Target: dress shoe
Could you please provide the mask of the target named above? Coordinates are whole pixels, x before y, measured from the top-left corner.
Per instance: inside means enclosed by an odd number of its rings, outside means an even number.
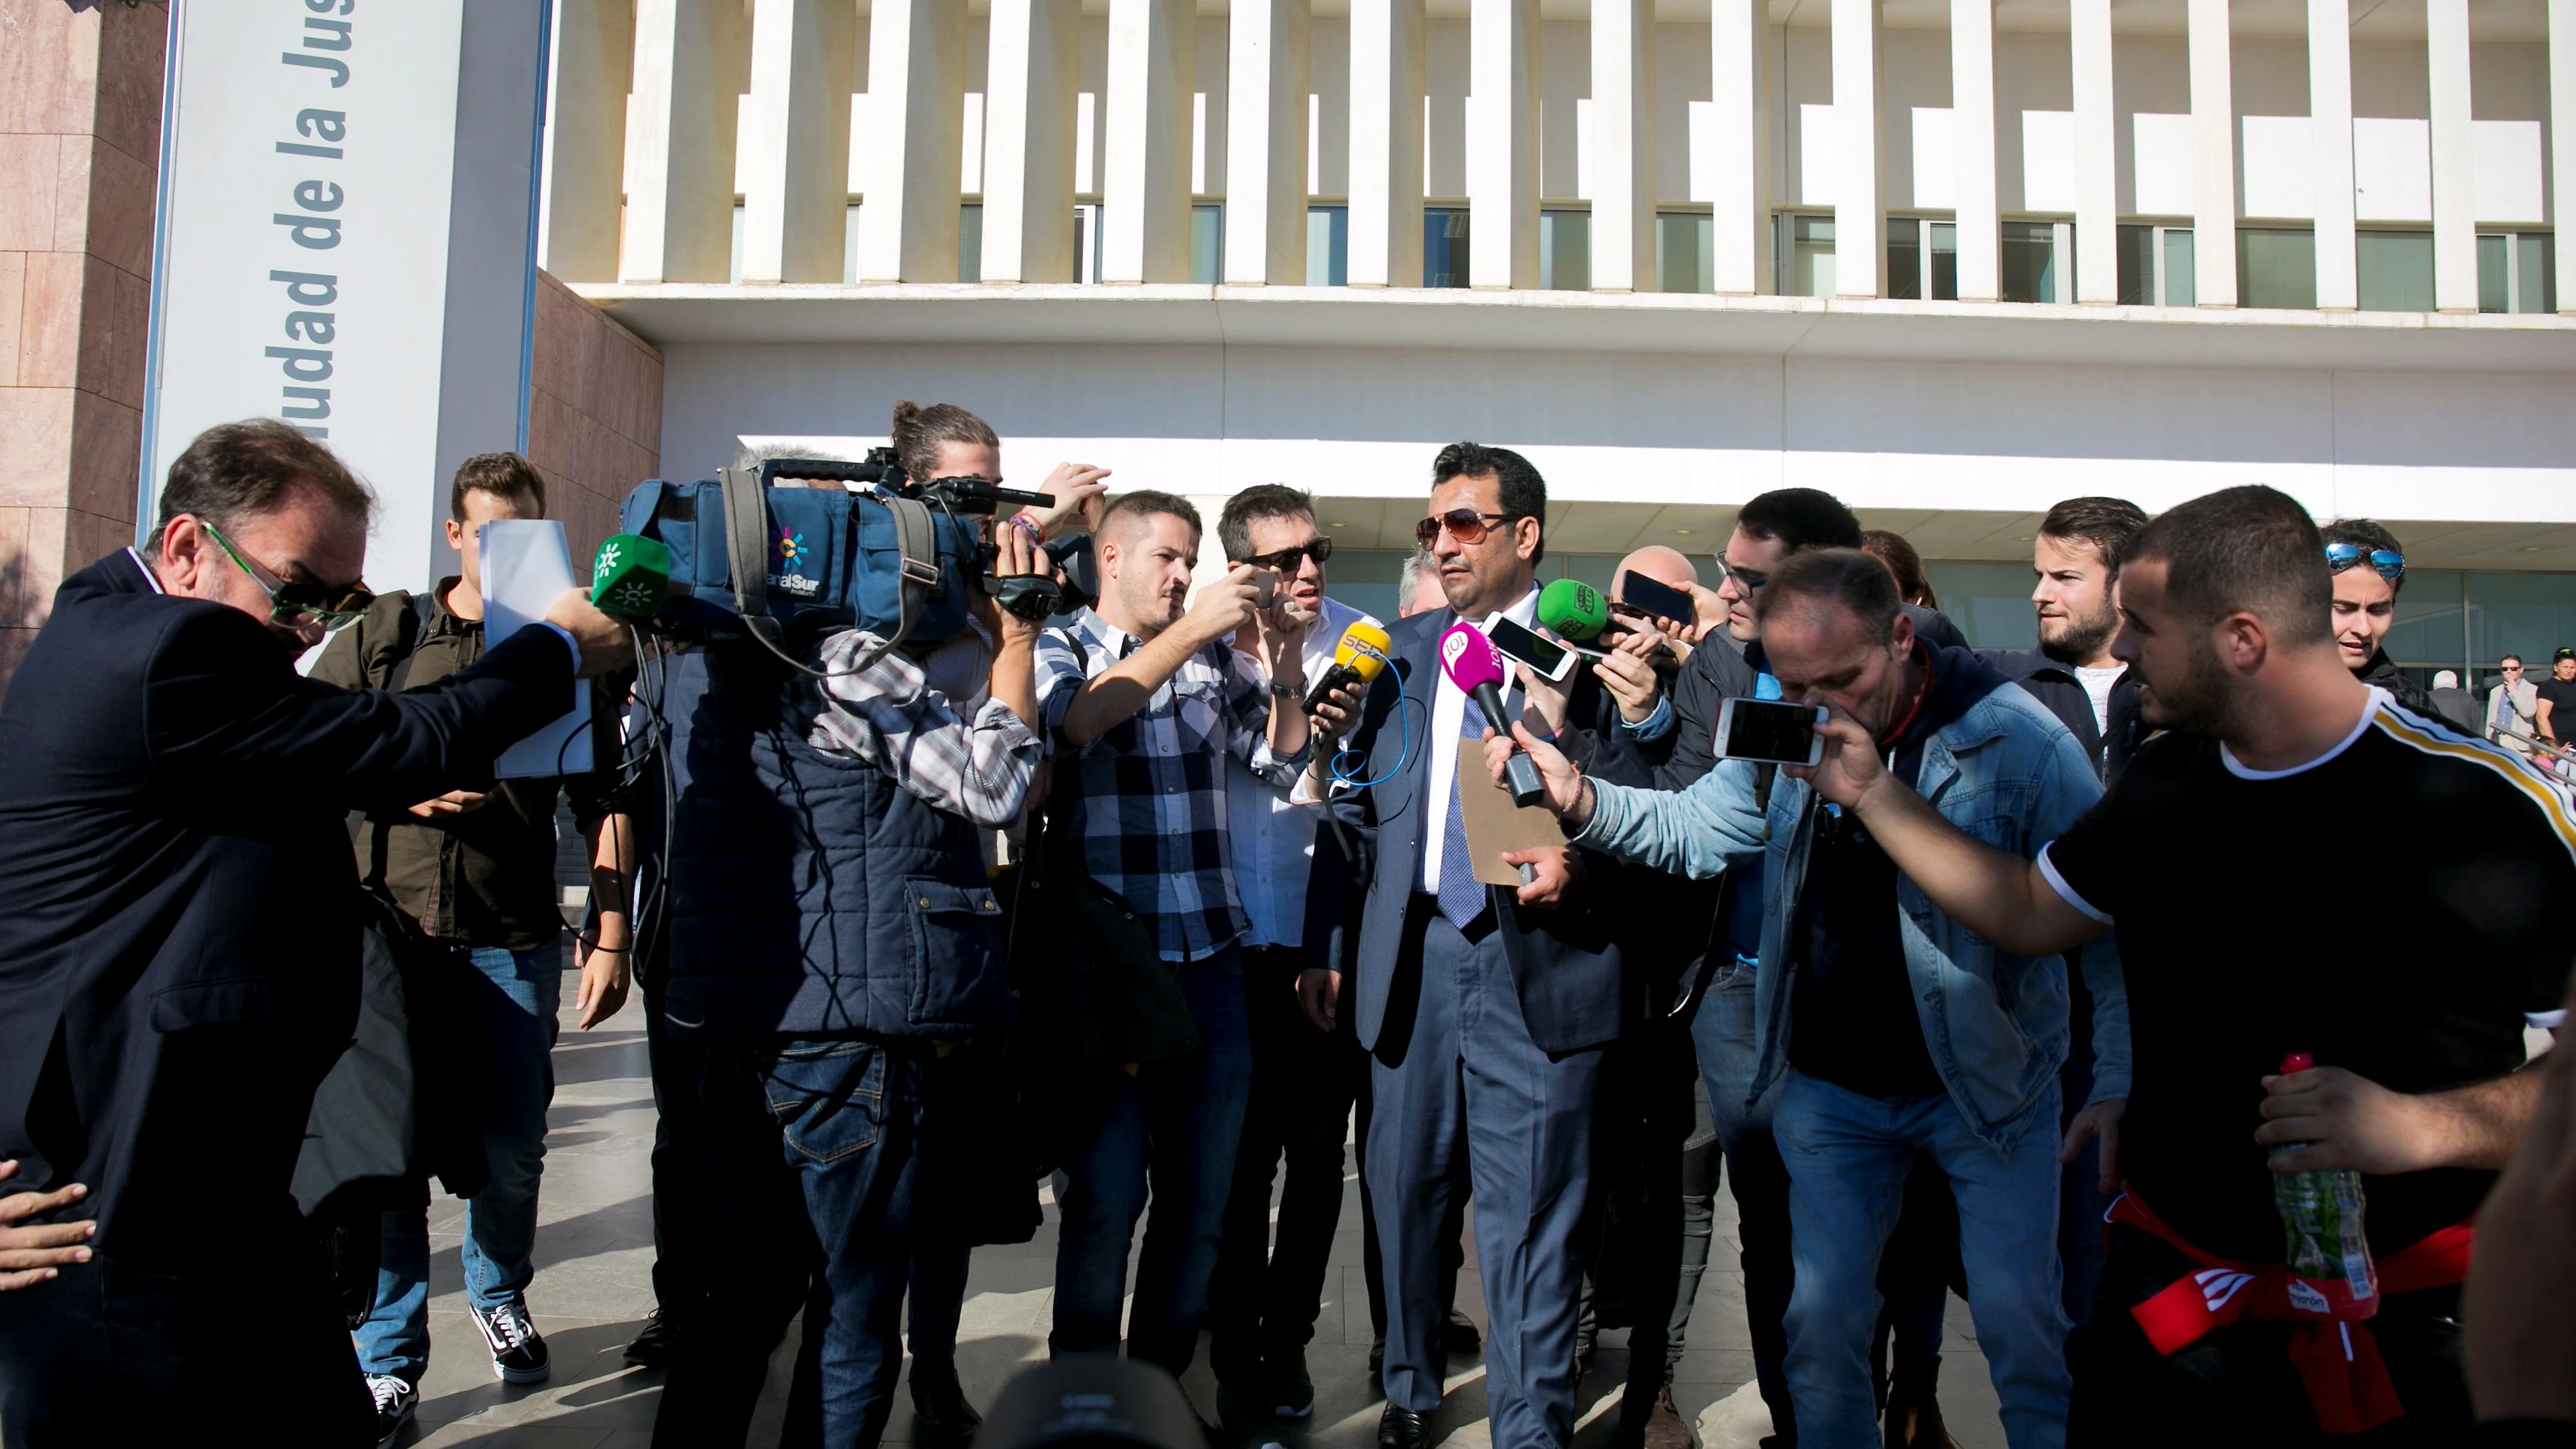
[[[1658,1395],[1644,1423],[1638,1441],[1645,1449],[1701,1449],[1701,1443],[1692,1425],[1682,1417],[1668,1385]]]
[[[972,1439],[983,1423],[980,1414],[966,1397],[952,1362],[928,1363],[915,1358],[910,1379],[910,1390],[916,1417],[916,1440],[923,1443],[963,1444]]]
[[[675,1324],[663,1308],[657,1306],[624,1350],[624,1362],[630,1366],[652,1368],[666,1368],[676,1350],[677,1329]]]
[[[1376,1438],[1377,1449],[1425,1449],[1429,1441],[1427,1415],[1404,1409],[1391,1404],[1383,1411]]]
[[[1947,1433],[1936,1396],[1929,1391],[1909,1392],[1901,1387],[1891,1390],[1883,1421],[1883,1443],[1886,1449],[1957,1449],[1955,1442]]]

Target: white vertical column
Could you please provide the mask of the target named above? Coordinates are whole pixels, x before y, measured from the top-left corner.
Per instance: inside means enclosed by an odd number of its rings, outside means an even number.
[[[986,282],[1068,282],[1074,280],[1073,220],[1076,143],[1079,0],[993,0],[989,22],[981,275]]]
[[[1654,291],[1656,178],[1653,34],[1653,0],[1591,0],[1592,152],[1591,281],[1597,291]]]
[[[1993,0],[1951,0],[1952,95],[1958,299],[1965,301],[1994,301],[2000,298],[2000,218],[1993,15]],[[2074,25],[2079,30],[2087,23],[2086,10],[2109,0],[2072,0]],[[2083,85],[2077,80],[2078,146],[2082,147]]]
[[[1236,284],[1303,285],[1306,271],[1307,115],[1311,65],[1310,0],[1233,0],[1229,18],[1229,59],[1223,280]]]
[[[1191,0],[1111,0],[1108,29],[1106,154],[1103,161],[1102,282],[1188,282],[1193,124],[1194,6]]]
[[[957,280],[966,5],[963,0],[877,0],[871,11],[865,184],[856,259],[856,279],[862,282]]]
[[[1884,185],[1880,151],[1880,0],[1831,0],[1831,66],[1833,87],[1835,258],[1837,295],[1848,297],[1883,296]]]
[[[2349,310],[2357,308],[2357,256],[2349,11],[2347,0],[2309,0],[2307,33],[2314,197],[2317,304],[2321,310]]]
[[[840,282],[845,241],[852,54],[855,41],[855,9],[845,0],[755,0],[751,38],[752,82],[746,167],[741,274],[744,283]]]
[[[2470,36],[2467,0],[2426,0],[2428,81],[2434,233],[2434,300],[2438,311],[2476,312],[2478,301]]]
[[[636,165],[628,182],[626,226],[618,279],[627,282],[724,282],[729,280],[742,16],[739,0],[637,0],[633,73]]]
[[[1347,283],[1353,286],[1419,286],[1422,279],[1423,100],[1425,80],[1425,0],[1352,0],[1349,27],[1351,50],[1349,69],[1350,136]]]
[[[1470,214],[1470,282],[1473,287],[1530,289],[1538,287],[1539,189],[1540,20],[1538,0],[1471,0],[1469,125],[1465,141]]]
[[[2188,58],[2194,173],[2194,273],[2198,305],[2234,307],[2237,303],[2234,134],[2229,0],[2187,0]]]
[[[2570,228],[2571,209],[2576,209],[2576,0],[2550,0],[2548,13],[2551,179],[2550,217],[2557,227]],[[2561,313],[2576,313],[2576,248],[2562,242],[2552,246],[2556,295]]]
[[[538,265],[563,281],[603,282],[617,279],[628,100],[635,57],[634,7],[630,0],[556,0],[547,103],[546,146]]]
[[[2119,299],[2113,43],[2110,0],[2071,0],[2070,50],[2074,133],[2074,164],[2077,181],[2076,212],[2073,233],[2075,300],[2080,303],[2116,304]]]
[[[1713,121],[1711,127],[1713,194],[1713,290],[1721,294],[1754,295],[1773,291],[1773,225],[1769,210],[1770,116],[1766,36],[1768,0],[1711,0]]]

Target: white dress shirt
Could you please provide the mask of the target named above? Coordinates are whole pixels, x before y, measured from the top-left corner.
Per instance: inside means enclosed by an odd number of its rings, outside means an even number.
[[[1437,896],[1445,841],[1445,823],[1453,793],[1459,757],[1464,744],[1460,737],[1467,694],[1450,681],[1445,670],[1438,670],[1430,723],[1423,746],[1427,750],[1425,810],[1422,819],[1422,867],[1418,888]],[[1533,626],[1539,593],[1535,587],[1500,614],[1524,626]],[[1503,693],[1506,710],[1516,715],[1519,709],[1518,673],[1507,658]],[[1473,621],[1479,629],[1489,632],[1494,615]],[[1484,769],[1480,748],[1473,761],[1474,768]],[[1507,722],[1491,721],[1498,729]]]
[[[1236,886],[1249,926],[1245,946],[1297,947],[1302,944],[1302,927],[1319,816],[1292,801],[1292,788],[1274,785],[1244,768],[1227,772],[1228,839]],[[1351,607],[1325,596],[1320,617],[1302,639],[1303,680],[1309,688],[1331,667],[1341,637],[1353,623],[1378,621]],[[1273,697],[1272,708],[1297,708],[1299,703]],[[1318,738],[1310,748],[1328,754],[1334,745]],[[1255,660],[1256,672],[1267,674]]]

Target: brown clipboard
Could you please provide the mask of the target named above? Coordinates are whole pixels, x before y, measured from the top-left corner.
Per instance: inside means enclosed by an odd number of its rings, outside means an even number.
[[[1517,807],[1505,788],[1491,779],[1481,743],[1461,739],[1455,775],[1460,812],[1476,880],[1481,884],[1517,887],[1523,883],[1518,868],[1499,859],[1504,853],[1563,847],[1567,842],[1555,813],[1544,807]]]

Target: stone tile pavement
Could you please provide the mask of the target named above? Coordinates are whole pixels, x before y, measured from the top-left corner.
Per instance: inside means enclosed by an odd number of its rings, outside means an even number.
[[[489,1449],[644,1449],[658,1404],[660,1375],[624,1366],[621,1349],[652,1306],[648,1155],[654,1119],[638,1001],[593,1033],[575,1030],[567,989],[531,1304],[552,1351],[554,1377],[545,1385],[521,1389],[498,1383],[465,1312],[458,1258],[463,1203],[442,1197],[432,1205],[432,1353],[417,1421],[400,1443]],[[1751,1449],[1770,1424],[1752,1384],[1731,1200],[1721,1191],[1717,1226],[1722,1240],[1697,1301],[1675,1395],[1710,1449]],[[960,1344],[960,1369],[972,1398],[986,1407],[1017,1368],[1042,1359],[1050,1309],[1054,1236],[1052,1207],[1048,1223],[1029,1244],[976,1251]],[[1320,1394],[1316,1416],[1302,1433],[1262,1432],[1291,1449],[1370,1449],[1380,1404],[1365,1367],[1371,1333],[1361,1262],[1356,1186],[1346,1202],[1310,1368]],[[1968,1328],[1965,1305],[1953,1299],[1943,1381],[1943,1406],[1962,1449],[2001,1449],[1995,1398]],[[1582,1391],[1581,1449],[1605,1449],[1625,1369],[1624,1332],[1605,1333],[1600,1356]],[[1451,1449],[1486,1449],[1482,1367],[1471,1359],[1453,1371],[1449,1401],[1434,1422],[1435,1443]],[[778,1351],[751,1445],[774,1445],[795,1343],[793,1333]],[[1203,1359],[1184,1382],[1204,1413],[1215,1418],[1218,1394]],[[886,1437],[904,1443],[913,1435],[908,1398],[901,1395]],[[1482,1322],[1472,1257],[1460,1287],[1461,1307]]]

